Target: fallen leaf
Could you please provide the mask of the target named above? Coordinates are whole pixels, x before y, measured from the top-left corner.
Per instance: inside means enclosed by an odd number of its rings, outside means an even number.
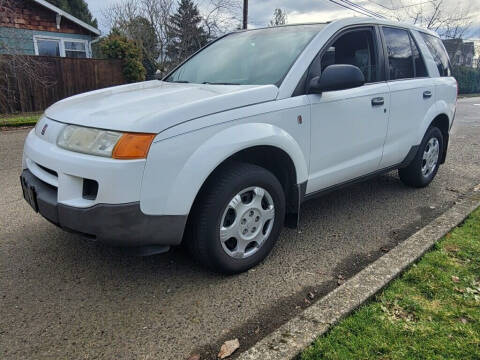
[[[467,319],[462,317],[461,319],[460,317],[460,321],[464,324],[467,324],[468,322],[468,320]]]
[[[220,359],[224,359],[228,357],[234,353],[239,347],[240,346],[238,338],[233,340],[230,340],[225,342],[221,347],[218,357]]]
[[[453,282],[457,283],[461,280],[456,276],[452,276],[451,278]]]
[[[200,360],[200,355],[198,354],[194,354],[190,356],[187,360]]]
[[[315,299],[314,298],[314,296],[313,292],[309,292],[308,294],[308,298],[311,300]]]
[[[345,280],[343,280],[339,279],[338,281],[337,279],[337,285],[339,285],[339,286],[345,283]]]

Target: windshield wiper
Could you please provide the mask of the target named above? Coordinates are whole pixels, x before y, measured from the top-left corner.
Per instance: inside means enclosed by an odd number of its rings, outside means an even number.
[[[219,85],[240,85],[239,83],[235,83],[221,82],[203,82],[202,84]]]
[[[172,81],[167,81],[165,82],[180,83],[190,83],[190,81],[182,80],[170,80]]]

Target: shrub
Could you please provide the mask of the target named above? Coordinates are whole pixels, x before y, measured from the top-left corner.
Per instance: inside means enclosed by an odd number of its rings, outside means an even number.
[[[463,94],[480,93],[480,69],[470,68],[472,67],[459,66],[453,67],[453,75],[456,79],[459,85],[459,93]]]
[[[143,60],[142,51],[133,41],[129,40],[125,37],[118,34],[111,34],[100,42],[100,49],[102,53],[106,58],[119,59],[123,61],[123,72],[125,77],[128,82],[145,81],[146,71],[142,63]]]

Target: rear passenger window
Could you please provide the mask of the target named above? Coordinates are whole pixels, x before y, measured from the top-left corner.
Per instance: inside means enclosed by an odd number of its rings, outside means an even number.
[[[387,49],[389,66],[390,80],[413,78],[414,76],[413,57],[409,34],[406,30],[401,29],[384,27],[383,30]]]
[[[412,46],[415,71],[415,77],[428,77],[428,75],[424,61],[422,56],[413,38],[411,37],[410,36]]]
[[[428,48],[436,64],[440,74],[440,76],[445,77],[451,76],[451,70],[448,55],[442,42],[438,37],[424,33],[420,33],[425,41]]]

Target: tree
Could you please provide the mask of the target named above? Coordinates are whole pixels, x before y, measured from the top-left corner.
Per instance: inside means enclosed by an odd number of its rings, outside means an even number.
[[[206,44],[208,40],[206,32],[201,26],[202,18],[197,7],[192,0],[180,0],[176,13],[170,16],[168,31],[169,43],[167,47],[167,57],[172,64],[177,64]]]
[[[124,35],[129,39],[135,42],[138,47],[142,50],[143,59],[142,63],[147,73],[147,79],[152,79],[157,71],[157,61],[160,55],[160,51],[154,26],[148,19],[142,16],[138,16],[124,23],[118,23],[116,29],[119,33]]]
[[[142,52],[140,48],[136,46],[135,42],[118,33],[114,28],[109,36],[102,39],[99,46],[100,46],[102,53],[105,57],[113,59],[120,59],[123,63],[123,72],[127,81],[131,83],[145,80],[145,69],[142,63],[143,59]]]
[[[392,9],[391,13],[386,15],[394,18],[399,21],[409,22],[422,27],[435,31],[443,38],[462,38],[465,33],[470,29],[472,22],[471,2],[469,3],[449,2],[445,0],[430,0],[418,3],[417,5],[408,4],[404,4],[402,0],[397,0],[398,7]]]
[[[176,8],[174,0],[123,0],[112,4],[103,9],[102,14],[108,27],[117,29],[123,35],[139,44],[143,44],[144,59],[153,59],[154,55],[158,53],[156,60],[156,67],[163,73],[167,72],[172,64],[170,57],[174,59],[181,59],[172,53],[172,47],[167,55],[167,48],[172,42],[169,36],[176,36],[176,32],[172,31],[171,20]],[[204,28],[206,38],[211,39],[238,27],[238,13],[241,12],[240,0],[202,0],[199,15],[201,19],[201,25],[196,26]],[[155,33],[154,45],[151,36],[151,32],[136,31],[137,26],[129,26],[136,23],[139,17],[148,20],[149,26]]]
[[[63,10],[88,24],[89,24],[96,28],[98,27],[98,23],[96,19],[92,15],[88,8],[88,4],[83,0],[46,0],[51,4],[58,7]]]
[[[287,15],[286,10],[283,10],[279,8],[276,8],[274,11],[273,16],[269,23],[269,27],[284,25],[287,23]]]

